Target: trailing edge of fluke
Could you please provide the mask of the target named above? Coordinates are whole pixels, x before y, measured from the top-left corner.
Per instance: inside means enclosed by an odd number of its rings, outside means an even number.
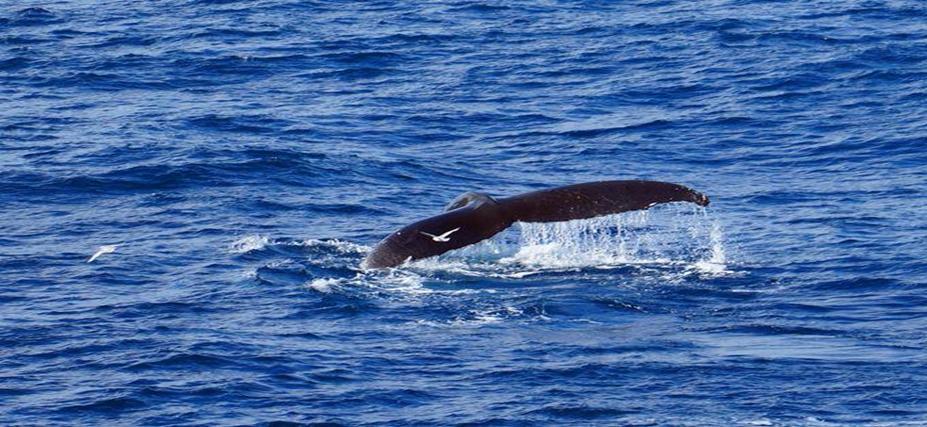
[[[681,185],[654,181],[629,180],[591,182],[531,192],[507,198],[495,199],[484,194],[468,192],[459,196],[446,206],[444,213],[411,224],[387,236],[372,250],[361,265],[366,269],[395,267],[409,261],[438,255],[488,239],[516,222],[554,222],[590,218],[629,211],[646,209],[656,204],[672,202],[689,202],[704,206],[710,204],[707,196]]]

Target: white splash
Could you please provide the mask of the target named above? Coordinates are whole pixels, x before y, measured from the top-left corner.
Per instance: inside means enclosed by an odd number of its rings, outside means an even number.
[[[327,239],[323,240],[317,239],[307,239],[305,240],[297,241],[290,244],[297,246],[310,247],[330,247],[341,253],[349,254],[352,253],[366,254],[371,248],[368,246],[345,241],[337,239]]]
[[[291,241],[284,239],[271,239],[270,237],[261,235],[248,235],[237,240],[230,245],[229,250],[231,253],[242,254],[263,249],[269,245],[292,246],[312,248],[318,247],[326,249],[328,248],[332,249],[336,252],[344,254],[364,254],[370,250],[369,246],[362,245],[336,239],[312,239]]]
[[[334,278],[321,278],[313,280],[306,285],[308,288],[322,293],[329,293],[333,292],[332,287],[342,282],[342,279]]]
[[[708,258],[697,261],[693,265],[695,269],[703,273],[719,275],[733,273],[727,269],[725,249],[723,243],[723,235],[719,224],[713,222],[709,236],[710,245],[710,249]]]
[[[367,289],[373,291],[383,291],[387,294],[397,298],[414,297],[434,292],[424,286],[425,278],[414,271],[399,269],[386,270],[370,272],[359,272],[353,277],[318,277],[304,284],[306,288],[323,293],[332,293],[340,291],[349,291],[353,289]]]
[[[605,269],[628,265],[685,265],[686,269],[701,273],[718,274],[729,273],[722,229],[718,222],[711,219],[703,208],[684,206],[662,205],[646,211],[638,211],[589,219],[549,223],[521,223],[491,239],[436,257],[417,260],[401,267],[417,270],[449,272],[477,276],[487,275],[518,278],[549,271],[591,267]]]
[[[498,323],[503,321],[508,318],[522,316],[524,311],[516,307],[508,306],[487,308],[479,310],[471,310],[470,313],[471,318],[459,318],[454,320],[451,324],[460,325],[474,325],[474,326]]]
[[[352,264],[343,266],[355,271],[355,277],[315,277],[305,283],[305,288],[324,293],[352,292],[357,289],[366,289],[401,299],[416,299],[428,294],[489,292],[484,289],[447,289],[437,284],[459,280],[459,276],[519,279],[539,274],[576,271],[590,268],[605,270],[630,266],[669,281],[679,280],[692,275],[731,275],[722,226],[703,209],[684,206],[662,206],[648,210],[575,221],[551,223],[520,223],[491,239],[438,256],[414,261],[395,268],[368,270],[357,268]],[[305,246],[325,249],[322,254],[313,254],[312,261],[328,266],[334,261],[340,265],[347,260],[352,263],[370,251],[371,247],[334,239],[293,241],[273,241],[261,236],[249,236],[238,241],[235,246],[240,250],[253,250],[267,244]],[[473,313],[469,320],[489,322],[512,313],[490,311],[483,313]]]
[[[250,235],[241,238],[232,243],[229,250],[231,253],[242,254],[262,249],[272,242],[268,237],[259,235]]]

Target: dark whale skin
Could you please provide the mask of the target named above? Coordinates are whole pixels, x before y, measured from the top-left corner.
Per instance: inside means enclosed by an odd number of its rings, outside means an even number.
[[[601,181],[578,184],[527,193],[497,200],[479,193],[465,193],[449,206],[456,207],[444,213],[411,224],[391,234],[378,243],[362,263],[362,268],[371,269],[395,267],[409,261],[438,255],[482,241],[491,237],[512,225],[515,221],[528,222],[555,222],[589,218],[648,208],[657,204],[673,202],[689,202],[704,206],[710,204],[707,196],[681,185],[655,181],[627,180],[623,181]],[[437,241],[426,234],[438,236],[455,229],[459,229],[448,235],[448,241]]]

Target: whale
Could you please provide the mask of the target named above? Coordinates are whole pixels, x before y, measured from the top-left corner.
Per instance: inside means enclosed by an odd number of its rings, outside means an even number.
[[[451,201],[441,214],[412,223],[388,235],[371,250],[361,264],[362,269],[380,269],[400,266],[411,261],[435,256],[483,241],[506,229],[516,222],[539,223],[569,221],[646,209],[659,204],[674,202],[688,202],[703,206],[709,206],[709,198],[703,194],[682,185],[666,182],[638,180],[617,180],[589,182],[536,191],[504,198],[494,198],[483,193],[465,192]]]

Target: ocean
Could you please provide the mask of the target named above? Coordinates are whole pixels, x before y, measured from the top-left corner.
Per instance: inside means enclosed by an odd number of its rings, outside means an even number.
[[[0,1],[0,425],[515,425],[758,426],[927,425],[927,3],[912,0],[498,1]],[[650,179],[684,184],[711,197],[709,208],[679,203],[587,220],[515,226],[487,242],[392,269],[365,271],[359,263],[380,239],[409,223],[438,214],[460,192],[481,191],[497,198],[590,180]],[[87,262],[105,244],[117,248]]]

